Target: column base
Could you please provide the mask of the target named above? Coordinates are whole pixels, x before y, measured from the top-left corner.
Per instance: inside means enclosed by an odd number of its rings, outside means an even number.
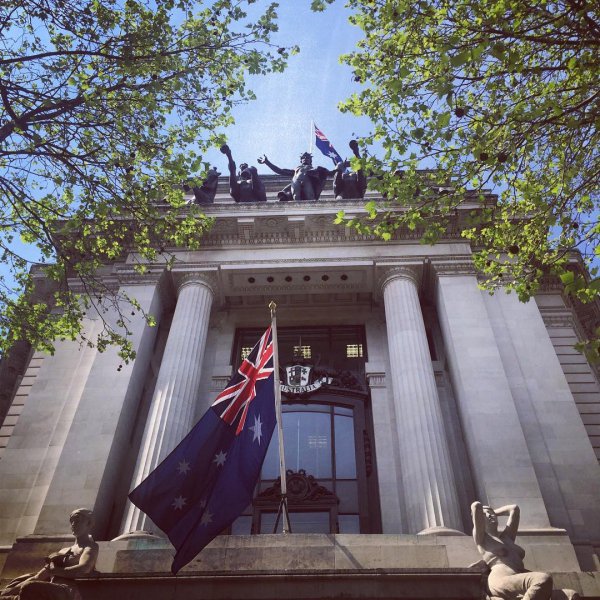
[[[157,535],[153,532],[144,530],[135,530],[120,535],[112,539],[111,541],[127,541],[132,540],[153,538],[156,539],[164,539],[164,536]]]
[[[449,536],[464,536],[468,535],[459,530],[447,527],[441,526],[435,526],[424,529],[415,535],[426,535]]]

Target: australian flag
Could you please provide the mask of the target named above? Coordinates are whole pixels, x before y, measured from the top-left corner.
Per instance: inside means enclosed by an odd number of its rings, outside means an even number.
[[[171,569],[174,574],[193,559],[209,542],[233,522],[251,502],[255,486],[276,422],[274,392],[273,344],[270,326],[206,413],[183,440],[147,478],[129,494],[130,500],[151,518],[168,536],[176,550]]]
[[[332,145],[328,139],[318,127],[313,123],[315,132],[315,144],[318,149],[326,156],[332,159],[332,160],[336,166],[339,163],[343,162],[343,160]]]

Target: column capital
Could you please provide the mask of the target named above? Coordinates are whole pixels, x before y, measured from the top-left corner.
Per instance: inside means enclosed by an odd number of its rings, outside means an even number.
[[[463,255],[454,257],[439,259],[432,259],[431,264],[433,271],[437,277],[444,276],[454,276],[471,275],[476,276],[477,272],[473,263],[472,257],[469,255]]]
[[[165,271],[164,265],[148,265],[144,271],[145,272],[138,272],[135,267],[135,265],[127,263],[123,265],[117,265],[114,272],[114,276],[120,285],[154,285],[158,284]]]
[[[402,265],[392,266],[382,269],[378,281],[378,287],[382,294],[388,284],[396,280],[407,280],[412,281],[415,286],[418,287],[420,283],[422,275],[422,265],[411,264],[413,265]]]
[[[209,289],[214,299],[217,295],[218,289],[218,280],[215,271],[182,271],[173,273],[173,281],[176,291],[178,297],[182,290],[182,289],[190,285],[201,285]]]

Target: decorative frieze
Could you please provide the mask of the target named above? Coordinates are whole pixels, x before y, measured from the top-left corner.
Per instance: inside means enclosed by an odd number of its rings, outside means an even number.
[[[547,328],[571,328],[575,329],[576,327],[575,321],[573,317],[570,313],[566,313],[560,314],[554,313],[550,314],[543,310],[540,310],[541,315],[544,323]]]

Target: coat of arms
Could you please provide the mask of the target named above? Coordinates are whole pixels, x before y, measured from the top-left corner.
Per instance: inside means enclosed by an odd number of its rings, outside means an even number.
[[[328,385],[332,383],[333,379],[326,375],[319,377],[319,372],[312,366],[297,364],[285,367],[285,383],[281,383],[281,391],[289,396],[303,396],[316,391],[324,385]]]
[[[312,366],[298,365],[286,366],[286,370],[287,385],[291,387],[305,386],[309,384],[311,371],[312,371]]]

